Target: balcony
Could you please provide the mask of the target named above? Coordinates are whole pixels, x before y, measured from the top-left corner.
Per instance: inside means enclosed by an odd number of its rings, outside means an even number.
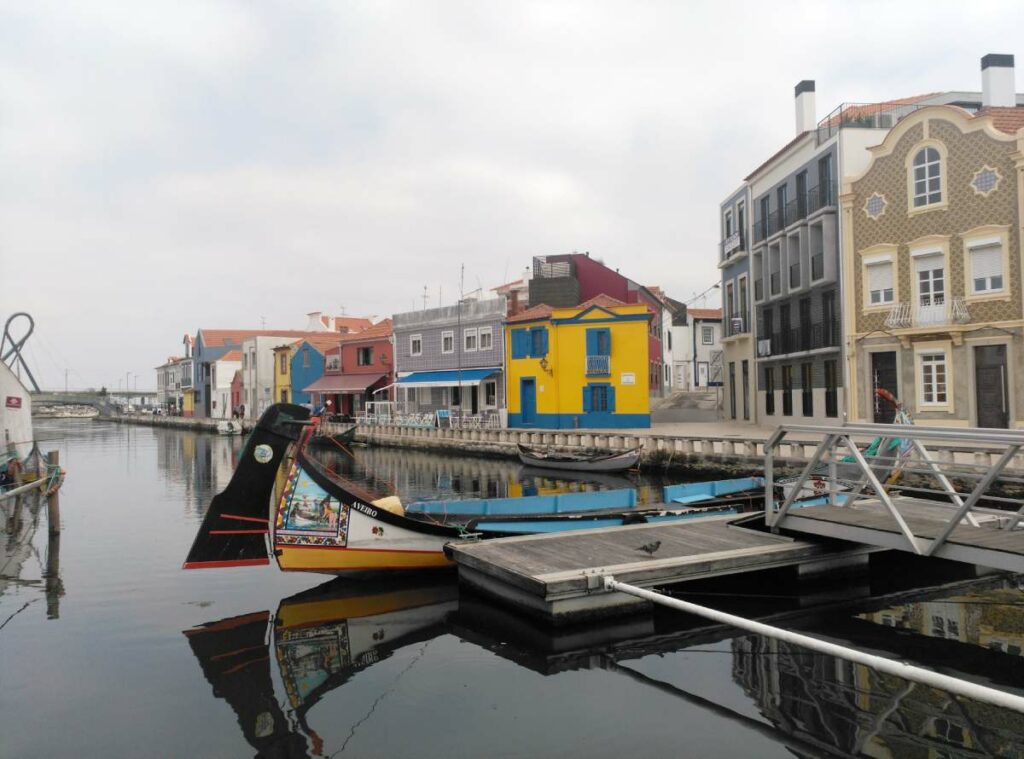
[[[971,319],[966,303],[962,297],[954,297],[946,301],[936,303],[932,305],[914,305],[910,303],[903,303],[895,304],[890,311],[885,321],[885,327],[893,329],[920,327],[942,327],[969,323]]]
[[[785,225],[785,218],[784,211],[781,209],[770,213],[767,220],[767,236],[771,236],[784,229]]]
[[[764,297],[764,285],[763,280],[761,276],[757,276],[754,282],[754,296],[756,301],[761,301]]]
[[[586,358],[586,376],[608,376],[611,374],[610,369],[610,356],[606,355],[588,355]]]
[[[797,197],[787,203],[785,210],[785,226],[788,227],[805,218],[807,213],[807,209],[806,198],[802,197]]]
[[[746,249],[745,239],[745,235],[742,230],[733,233],[724,239],[720,244],[720,257],[723,262],[734,254]]]
[[[819,184],[809,189],[807,193],[807,209],[808,214],[812,214],[819,210],[836,204],[836,195],[834,183]]]
[[[845,128],[867,128],[890,129],[900,120],[923,106],[916,104],[843,103],[817,124],[816,142],[820,145]]]
[[[732,337],[742,334],[746,334],[750,332],[749,320],[745,311],[737,311],[730,317],[726,321],[725,327],[726,331],[726,337]]]
[[[770,273],[770,294],[774,296],[780,294],[781,291],[780,286],[780,274],[777,270]]]
[[[811,278],[813,282],[821,279],[824,277],[824,254],[821,252],[811,256]]]
[[[795,289],[799,288],[801,284],[800,271],[800,263],[795,263],[790,266],[789,273],[789,289]]]
[[[769,340],[758,340],[758,356],[777,356],[806,351],[838,347],[840,343],[840,325],[838,321],[833,321],[806,325],[778,331],[773,333]]]

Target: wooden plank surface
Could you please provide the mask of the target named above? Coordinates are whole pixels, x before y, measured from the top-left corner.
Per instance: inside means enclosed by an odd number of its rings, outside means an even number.
[[[854,507],[818,506],[801,508],[793,515],[818,521],[865,528],[890,533],[900,533],[899,526],[884,505],[874,499],[855,502]],[[962,545],[1024,555],[1024,530],[1002,530],[991,520],[976,526],[959,524],[947,538],[947,542]],[[895,498],[894,504],[907,525],[916,537],[932,539],[939,535],[953,514],[947,505],[941,505],[939,509],[920,499]],[[786,528],[785,519],[780,527]]]

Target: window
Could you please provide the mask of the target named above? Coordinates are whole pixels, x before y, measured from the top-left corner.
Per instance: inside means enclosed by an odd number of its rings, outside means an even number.
[[[793,400],[792,396],[793,386],[793,368],[790,364],[782,367],[783,399],[783,415],[788,416],[792,416],[793,410]]]
[[[976,294],[984,294],[1003,291],[1003,265],[1002,246],[1000,242],[985,243],[969,248],[972,285],[972,292]]]
[[[876,192],[869,197],[866,202],[864,208],[865,214],[872,219],[878,219],[884,214],[887,203],[883,195]]]
[[[919,354],[921,405],[947,405],[947,366],[945,352],[931,352]]]
[[[330,371],[335,372],[340,371],[341,365],[340,359],[340,355],[331,355],[326,358],[326,371]]]
[[[410,356],[418,356],[422,355],[422,337],[420,334],[410,335]]]
[[[731,210],[726,210],[724,216],[724,232],[723,239],[726,239],[732,235],[733,231],[733,218]]]
[[[443,354],[450,354],[454,352],[454,331],[444,331],[442,334],[442,346],[441,350]]]
[[[610,330],[607,328],[586,329],[586,352],[588,356],[610,356]]]
[[[464,352],[475,352],[477,348],[478,331],[477,328],[468,328],[463,331],[464,339]]]
[[[279,370],[281,374],[287,373],[287,356],[285,352],[280,353],[279,366]]]
[[[712,326],[702,326],[702,344],[707,345],[713,344],[714,340],[714,330]]]
[[[583,409],[585,413],[598,412],[613,413],[615,410],[615,390],[613,386],[603,383],[597,383],[584,386],[583,391]]]
[[[530,334],[528,329],[513,329],[510,333],[510,337],[511,359],[519,359],[529,357],[530,349]]]
[[[481,327],[479,330],[479,351],[491,350],[493,346],[493,336],[492,327]]]
[[[280,392],[280,402],[284,403],[288,403],[288,393],[287,389],[282,388]]]
[[[242,368],[243,370],[248,368],[247,354],[243,352],[242,359]]]
[[[803,415],[810,417],[814,415],[813,404],[813,365],[810,363],[804,363],[801,368],[802,408]]]
[[[302,364],[303,368],[310,368],[310,362],[309,349],[304,347],[303,351],[303,355]]]
[[[764,372],[765,404],[765,410],[767,415],[774,415],[775,411],[775,396],[774,371],[774,367],[765,367]]]
[[[941,176],[941,157],[939,151],[934,147],[927,146],[916,152],[913,162],[913,204],[914,208],[940,203],[942,199]]]
[[[921,256],[915,259],[915,267],[917,274],[919,305],[924,308],[944,305],[945,301],[944,270],[944,257],[940,254],[934,255]]]
[[[736,379],[735,362],[729,362],[729,395],[730,417],[732,419],[737,419],[736,406]]]
[[[893,261],[877,261],[869,263],[866,267],[867,273],[868,306],[876,306],[894,303]]]
[[[987,165],[976,172],[972,180],[971,185],[976,194],[987,196],[996,190],[1001,177],[997,169],[991,167]]]
[[[838,416],[838,406],[837,389],[838,385],[837,364],[836,360],[828,360],[824,362],[825,386],[825,413],[827,417],[833,418]]]
[[[372,365],[373,361],[373,347],[360,347],[357,351],[357,366],[365,366]]]
[[[496,381],[488,381],[484,383],[484,406],[493,407],[497,406],[496,393],[497,384]]]
[[[548,349],[548,342],[547,329],[543,327],[538,328],[532,328],[530,331],[530,355],[535,358],[546,357]]]

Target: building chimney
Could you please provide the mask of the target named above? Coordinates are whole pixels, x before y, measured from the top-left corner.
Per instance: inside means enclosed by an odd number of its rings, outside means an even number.
[[[1014,67],[1014,56],[1007,54],[997,54],[991,53],[986,55],[981,59],[982,81],[982,107],[1016,107],[1016,101]]]
[[[803,80],[796,85],[795,92],[796,132],[800,134],[816,127],[815,108],[815,80]]]

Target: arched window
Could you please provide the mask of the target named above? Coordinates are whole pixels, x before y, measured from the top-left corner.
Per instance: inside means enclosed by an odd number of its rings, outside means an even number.
[[[919,150],[916,154],[913,161],[913,207],[920,207],[942,202],[941,175],[941,157],[939,152],[936,148],[928,146]]]

